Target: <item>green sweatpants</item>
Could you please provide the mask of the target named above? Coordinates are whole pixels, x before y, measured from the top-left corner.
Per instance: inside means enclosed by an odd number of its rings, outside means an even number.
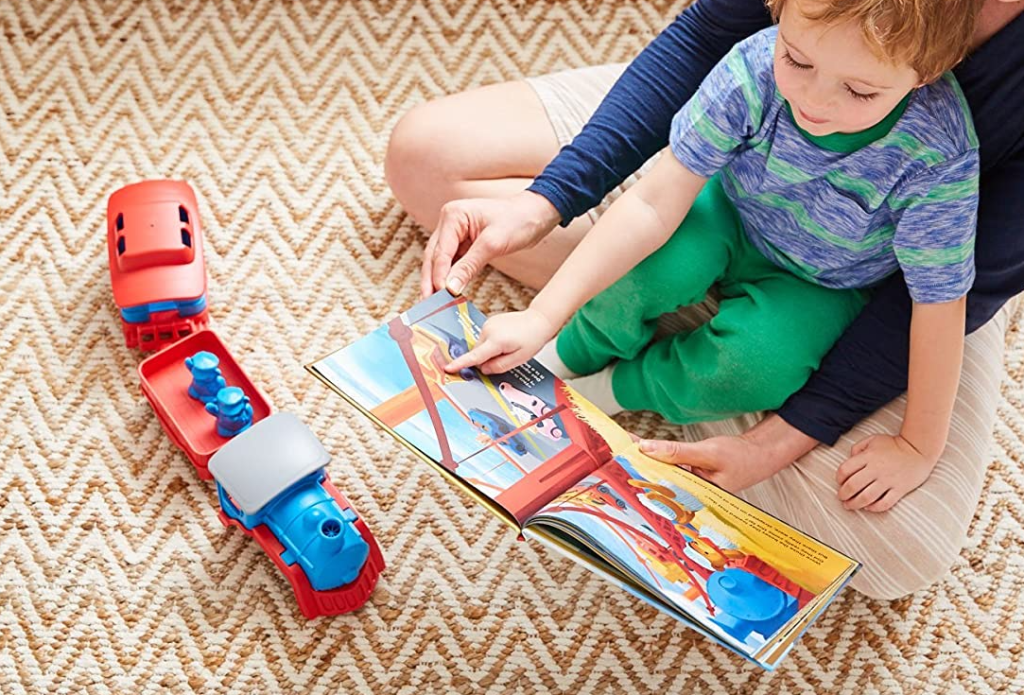
[[[556,349],[566,367],[579,374],[591,374],[618,360],[611,377],[615,399],[627,410],[653,410],[676,424],[721,419],[747,412],[777,408],[806,382],[830,348],[861,310],[869,296],[866,290],[834,290],[805,281],[768,261],[748,240],[736,210],[716,177],[707,182],[686,218],[668,242],[579,310],[557,336]],[[676,334],[651,343],[659,315],[703,301],[715,282],[722,296],[718,313],[710,321],[692,332]]]

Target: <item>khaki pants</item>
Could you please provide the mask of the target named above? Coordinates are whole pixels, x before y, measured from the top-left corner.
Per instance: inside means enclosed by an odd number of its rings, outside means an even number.
[[[874,598],[894,599],[931,585],[946,574],[962,548],[968,525],[975,512],[990,455],[989,449],[1001,379],[1004,338],[1012,307],[1004,307],[993,320],[967,338],[963,372],[946,450],[930,478],[887,513],[846,511],[838,500],[835,473],[855,442],[872,434],[898,432],[907,400],[902,396],[856,426],[833,447],[820,446],[768,480],[740,494],[749,502],[861,561],[865,566],[852,582],[854,589]],[[566,71],[528,79],[544,106],[561,145],[567,144],[580,131],[625,66],[608,65]],[[731,419],[672,428],[674,438],[692,441],[716,435],[740,433],[757,422],[761,415],[753,414]],[[716,302],[710,301],[661,317],[659,335],[695,328],[713,315]],[[594,220],[653,163],[649,162],[588,213]]]

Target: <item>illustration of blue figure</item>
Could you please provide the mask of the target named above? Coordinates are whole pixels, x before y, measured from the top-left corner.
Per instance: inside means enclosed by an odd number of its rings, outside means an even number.
[[[464,339],[458,338],[447,331],[438,327],[431,325],[431,330],[442,335],[441,336],[447,343],[448,353],[453,360],[458,358],[465,354],[469,351],[468,345]],[[467,381],[471,381],[476,378],[476,374],[472,368],[464,368],[458,372],[462,378]]]
[[[715,609],[715,614],[711,619],[729,634],[741,641],[745,641],[753,631],[766,638],[773,634],[791,619],[798,611],[797,599],[752,574],[736,567],[711,574],[707,581],[706,591]]]
[[[200,351],[185,359],[184,363],[189,370],[193,379],[188,389],[189,396],[206,404],[215,401],[218,391],[227,386],[219,367],[219,359],[215,354],[205,351]]]
[[[493,440],[497,440],[513,431],[513,427],[508,422],[497,416],[482,410],[473,408],[467,411],[472,424],[483,432]],[[517,434],[499,443],[501,446],[520,456],[527,454],[527,447],[520,434]]]
[[[253,419],[253,411],[249,398],[240,387],[224,387],[217,393],[215,401],[206,404],[207,412],[217,417],[217,434],[222,437],[233,437],[251,426]]]

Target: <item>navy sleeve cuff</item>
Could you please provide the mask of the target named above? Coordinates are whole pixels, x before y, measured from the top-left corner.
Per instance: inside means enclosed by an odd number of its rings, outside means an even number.
[[[550,180],[538,178],[525,189],[542,196],[550,202],[555,207],[559,214],[561,219],[560,226],[564,227],[569,225],[574,217],[573,210],[571,203],[558,188]]]
[[[830,427],[821,422],[806,417],[806,413],[797,406],[791,406],[787,403],[776,412],[784,421],[804,434],[811,437],[819,442],[833,447],[845,430],[836,427]]]

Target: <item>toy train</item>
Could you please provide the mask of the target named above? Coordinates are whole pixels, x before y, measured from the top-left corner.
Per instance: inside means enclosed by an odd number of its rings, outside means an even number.
[[[306,618],[348,612],[363,605],[372,591],[384,563],[380,549],[362,519],[330,481],[326,469],[331,457],[316,436],[294,415],[282,412],[270,415],[227,443],[211,458],[209,468],[216,482],[221,507],[220,520],[227,526],[235,525],[257,540],[292,585],[299,606]]]
[[[109,197],[107,212],[108,257],[114,299],[119,309],[126,346],[148,350],[158,350],[208,325],[207,278],[204,258],[203,239],[195,194],[187,183],[179,181],[146,181],[123,187]]]
[[[326,467],[331,458],[318,439],[294,414],[276,413],[215,333],[207,327],[207,285],[202,236],[195,195],[185,181],[147,181],[123,187],[111,195],[108,205],[107,234],[111,281],[127,346],[157,351],[137,367],[142,390],[167,435],[189,458],[201,479],[216,481],[222,524],[237,527],[255,539],[291,583],[300,609],[307,618],[345,613],[361,607],[368,599],[385,565],[381,550],[365,522],[331,482]],[[217,382],[239,388],[246,394],[251,424],[231,438],[221,436],[205,402],[189,394],[193,376],[185,361],[200,352],[216,358],[222,379]]]

